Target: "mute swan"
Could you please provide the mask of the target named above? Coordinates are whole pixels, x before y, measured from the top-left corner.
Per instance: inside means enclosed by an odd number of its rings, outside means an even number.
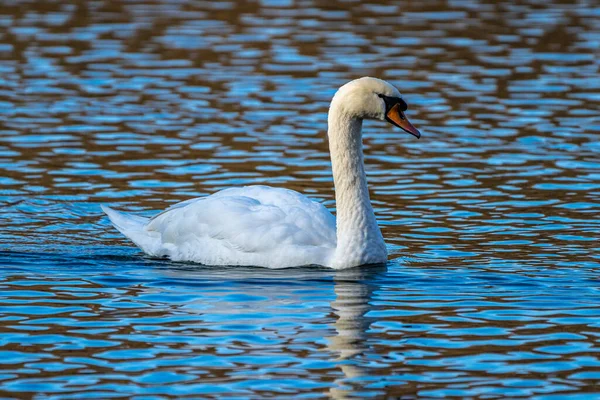
[[[345,84],[336,93],[331,101],[328,117],[328,136],[336,197],[337,219],[336,233],[336,219],[324,206],[293,190],[263,186],[252,186],[225,189],[209,196],[192,199],[176,204],[150,219],[118,212],[106,206],[101,206],[115,227],[148,255],[169,258],[175,261],[190,261],[208,265],[251,265],[276,268],[310,265],[318,265],[341,269],[363,265],[385,263],[387,259],[387,250],[371,205],[364,168],[362,144],[362,122],[364,118],[384,120],[419,138],[420,134],[404,115],[407,105],[396,88],[383,80],[370,77],[364,77]]]

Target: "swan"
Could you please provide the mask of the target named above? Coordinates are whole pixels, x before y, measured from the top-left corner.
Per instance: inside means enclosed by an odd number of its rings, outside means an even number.
[[[328,136],[334,183],[337,214],[337,219],[321,204],[293,190],[259,185],[224,189],[211,195],[180,202],[149,219],[116,211],[106,206],[101,207],[117,229],[148,255],[155,257],[167,257],[174,261],[187,261],[210,265],[258,266],[276,268],[316,265],[339,269],[387,262],[387,249],[372,208],[364,168],[362,144],[362,119],[384,120],[419,138],[421,133],[406,119],[407,105],[398,90],[388,82],[373,77],[363,77],[344,84],[333,96],[328,113]]]

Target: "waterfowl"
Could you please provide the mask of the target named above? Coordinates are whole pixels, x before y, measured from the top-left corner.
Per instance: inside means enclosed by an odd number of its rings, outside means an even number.
[[[420,134],[404,115],[408,105],[394,86],[382,80],[370,77],[364,77],[347,83],[336,92],[331,102],[328,115],[328,137],[334,182],[337,216],[333,216],[323,205],[293,190],[263,186],[250,186],[225,189],[208,196],[188,200],[174,205],[152,218],[146,218],[116,211],[106,206],[101,207],[117,229],[148,255],[156,257],[167,257],[175,261],[187,261],[210,265],[240,265],[279,268],[309,265],[318,265],[339,269],[349,268],[369,264],[378,264],[387,262],[387,250],[371,204],[364,167],[362,143],[362,123],[364,119],[385,120],[418,138]]]

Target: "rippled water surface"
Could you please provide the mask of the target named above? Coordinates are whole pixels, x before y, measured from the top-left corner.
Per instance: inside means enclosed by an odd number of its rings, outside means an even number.
[[[137,396],[145,399],[167,397],[309,398],[418,397],[600,397],[600,5],[593,1],[444,2],[272,1],[255,2],[95,1],[62,2],[6,0],[0,8],[0,397],[62,398]],[[338,85],[364,75],[377,76],[398,85],[409,105],[408,117],[424,133],[420,141],[378,122],[365,123],[365,150],[372,200],[391,256],[388,266],[361,270],[216,268],[148,259],[112,228],[101,212],[100,203],[148,216],[172,203],[234,185],[265,184],[296,189],[335,208],[325,131],[328,102]]]

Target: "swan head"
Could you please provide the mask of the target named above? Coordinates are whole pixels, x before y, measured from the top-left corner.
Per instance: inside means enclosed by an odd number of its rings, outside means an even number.
[[[385,120],[420,139],[420,133],[409,121],[404,113],[408,108],[407,103],[403,100],[399,91],[392,85],[386,81],[370,77],[364,77],[349,82],[342,86],[336,93],[331,103],[331,109],[336,108],[347,115],[361,119],[370,119]]]

